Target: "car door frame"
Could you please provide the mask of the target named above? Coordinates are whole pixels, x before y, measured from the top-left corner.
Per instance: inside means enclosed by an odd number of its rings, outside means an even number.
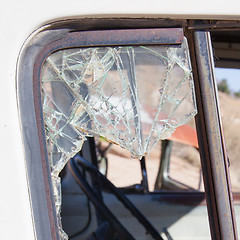
[[[17,70],[17,91],[22,132],[24,145],[30,196],[32,205],[32,212],[35,224],[35,229],[38,239],[59,239],[60,237],[57,227],[57,220],[52,187],[50,170],[46,145],[41,101],[40,78],[40,67],[49,52],[55,51],[60,48],[50,49],[57,41],[63,41],[70,34],[74,35],[86,29],[84,40],[88,39],[89,34],[98,41],[91,45],[99,45],[99,35],[103,29],[115,37],[115,45],[126,42],[126,38],[131,36],[124,33],[124,39],[116,35],[117,29],[122,29],[123,33],[126,29],[138,28],[139,32],[143,33],[145,28],[155,27],[164,29],[167,33],[167,28],[172,28],[179,27],[184,29],[186,36],[188,40],[193,71],[198,112],[196,118],[196,124],[206,196],[207,206],[212,239],[237,239],[237,234],[228,169],[226,152],[222,130],[215,77],[210,35],[208,30],[219,28],[224,28],[240,27],[240,23],[233,21],[226,22],[224,21],[207,21],[156,19],[84,19],[73,19],[75,20],[57,21],[42,27],[34,33],[31,36],[26,42],[20,54]],[[72,43],[72,47],[81,46],[77,41]],[[100,45],[110,44],[104,40]],[[96,32],[91,30],[101,30]],[[131,38],[130,43],[134,43]]]

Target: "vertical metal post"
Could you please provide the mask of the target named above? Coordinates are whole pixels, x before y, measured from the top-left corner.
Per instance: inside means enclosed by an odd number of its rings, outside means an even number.
[[[142,184],[144,193],[148,193],[149,192],[148,179],[146,165],[145,157],[142,157],[140,160],[141,169],[142,177]]]
[[[216,83],[214,77],[214,68],[211,41],[209,32],[203,31],[191,32],[189,38],[190,42],[191,54],[196,92],[197,104],[199,113],[196,120],[202,167],[206,196],[212,239],[231,240],[237,240],[237,234],[234,211],[233,207],[229,176],[228,174],[227,159],[222,131],[222,127],[221,123],[217,93]]]
[[[161,141],[161,150],[160,163],[155,184],[155,190],[161,190],[165,188],[165,187],[169,187],[166,184],[166,183],[169,179],[169,167],[170,159],[172,151],[172,141],[168,140],[165,140]]]

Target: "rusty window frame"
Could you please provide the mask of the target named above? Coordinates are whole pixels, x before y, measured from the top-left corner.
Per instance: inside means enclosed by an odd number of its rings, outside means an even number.
[[[119,28],[131,28],[148,26],[161,27],[185,27],[185,33],[190,44],[190,51],[196,88],[197,102],[199,113],[196,118],[197,128],[206,193],[211,232],[213,239],[237,239],[233,207],[231,199],[232,195],[229,185],[229,179],[226,161],[226,154],[218,109],[218,101],[216,95],[216,88],[214,80],[213,67],[213,63],[211,53],[211,46],[208,29],[220,27],[231,27],[234,22],[234,27],[240,27],[239,22],[204,21],[168,20],[155,20],[153,19],[142,21],[138,19],[116,19],[111,19],[113,27],[107,24],[108,32],[115,26]],[[78,32],[70,32],[73,30],[79,30],[80,23],[76,20],[70,21],[57,22],[44,27],[34,33],[26,43],[20,55],[17,74],[18,100],[20,112],[22,133],[25,150],[26,163],[28,178],[29,189],[33,212],[33,217],[35,225],[35,235],[37,239],[59,239],[50,175],[50,170],[46,160],[48,159],[44,135],[44,130],[41,103],[40,84],[39,80],[40,74],[38,67],[43,63],[43,59],[47,56],[47,51],[53,52],[59,49],[60,46],[55,46],[56,42],[61,41],[69,34],[78,35]],[[215,161],[214,157],[217,153],[214,151],[215,141],[221,149],[221,169],[219,172],[213,171],[220,160]],[[219,184],[216,180],[219,175],[222,180],[228,182],[222,194],[217,191]],[[209,131],[213,125],[217,126],[217,131],[221,133],[214,139],[209,135]],[[108,22],[107,18],[100,21],[92,20],[96,29],[102,29],[102,24]],[[206,115],[210,106],[217,113],[214,119]],[[206,70],[203,66],[208,66],[208,76],[206,76]],[[225,206],[227,208],[225,212],[220,209]],[[76,46],[77,43],[72,42],[72,47]],[[56,47],[45,47],[49,44]],[[229,218],[223,218],[226,213]],[[140,43],[137,38],[135,44]],[[213,98],[208,102],[209,96]],[[106,41],[101,44],[106,45]],[[142,32],[143,28],[138,30]],[[209,88],[210,92],[206,93]]]
[[[214,66],[211,42],[210,33],[206,27],[200,30],[198,29],[191,30],[186,34],[189,34],[190,46],[192,50],[190,52],[193,69],[196,95],[198,110],[199,113],[196,117],[196,124],[199,147],[201,159],[201,164],[205,189],[205,193],[208,209],[208,213],[212,239],[238,239],[232,197],[225,145],[223,134],[218,100],[216,83],[214,73]]]
[[[17,81],[19,107],[21,120],[23,140],[25,148],[26,165],[28,178],[29,189],[32,206],[32,215],[35,225],[35,235],[40,239],[60,239],[58,231],[55,205],[54,201],[50,170],[45,139],[45,134],[42,110],[40,84],[40,77],[41,67],[47,56],[56,51],[61,49],[79,46],[133,45],[146,44],[144,45],[155,44],[181,44],[183,36],[183,28],[172,28],[166,29],[117,30],[99,31],[69,32],[69,29],[50,30],[46,29],[42,29],[34,35],[27,43],[21,54],[18,67],[18,83]],[[163,32],[165,37],[161,37]]]

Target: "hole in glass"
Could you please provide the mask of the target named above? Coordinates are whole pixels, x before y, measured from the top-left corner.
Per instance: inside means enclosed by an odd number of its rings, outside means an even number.
[[[129,151],[133,157],[138,158],[147,155],[160,139],[165,139],[171,135],[177,127],[187,123],[197,113],[187,43],[185,39],[182,45],[154,46],[98,47],[65,49],[51,54],[44,63],[41,73],[43,107],[47,144],[52,174],[57,212],[59,213],[61,202],[60,183],[58,175],[68,160],[80,150],[86,136],[100,136],[112,142]],[[67,238],[62,232],[62,239]]]

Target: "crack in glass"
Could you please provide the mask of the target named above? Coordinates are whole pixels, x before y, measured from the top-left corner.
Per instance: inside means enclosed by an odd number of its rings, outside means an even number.
[[[136,46],[74,48],[57,51],[49,56],[44,63],[41,74],[43,109],[47,144],[54,185],[54,189],[60,189],[58,175],[68,160],[81,150],[82,145],[87,136],[100,136],[130,151],[133,157],[140,158],[148,154],[159,140],[168,138],[178,126],[185,124],[197,113],[195,100],[194,89],[187,43],[185,38],[183,44],[179,45]],[[61,203],[59,191],[55,190],[55,195],[58,214]],[[62,232],[62,239],[67,239],[66,235]]]

